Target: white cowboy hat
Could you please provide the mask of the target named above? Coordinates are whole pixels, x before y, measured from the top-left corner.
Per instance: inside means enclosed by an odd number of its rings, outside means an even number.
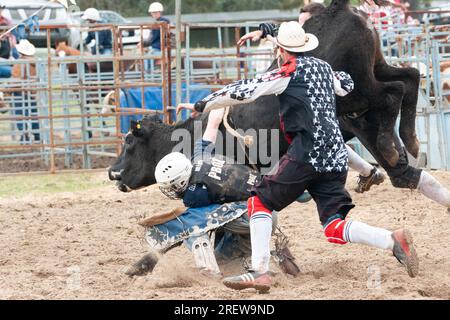
[[[318,47],[319,43],[318,38],[314,35],[310,33],[306,33],[299,23],[300,22],[295,21],[291,21],[282,23],[280,27],[278,32],[278,36],[275,38],[268,36],[268,39],[275,43],[277,46],[281,47],[290,52],[297,52],[295,53],[305,52],[313,50]]]
[[[26,39],[22,39],[16,46],[17,51],[21,54],[27,56],[31,56],[35,55],[36,51],[36,49],[34,45],[27,40]]]

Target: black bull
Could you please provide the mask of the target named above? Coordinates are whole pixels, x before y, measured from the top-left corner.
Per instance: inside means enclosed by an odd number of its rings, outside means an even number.
[[[337,111],[342,132],[346,141],[356,136],[387,172],[394,186],[402,188],[416,188],[421,171],[408,165],[406,153],[394,128],[396,120],[401,110],[400,136],[407,150],[414,156],[418,156],[418,143],[415,132],[415,120],[419,81],[419,72],[413,68],[396,68],[388,65],[383,58],[379,45],[379,38],[372,26],[368,24],[366,19],[349,8],[347,0],[334,0],[325,11],[307,21],[304,27],[306,31],[314,34],[319,38],[320,46],[310,54],[330,63],[334,70],[345,71],[351,75],[355,83],[355,90],[346,97],[337,99]],[[141,129],[136,128],[127,137],[123,152],[109,170],[110,179],[117,180],[120,190],[127,191],[156,183],[153,174],[157,163],[163,156],[172,151],[177,142],[171,140],[171,134],[175,129],[186,128],[193,134],[193,119],[173,126],[162,124],[153,117],[144,120]],[[230,118],[235,128],[246,129],[279,129],[278,107],[279,101],[276,96],[267,96],[259,99],[252,103],[233,108],[230,112]],[[279,151],[281,156],[287,151],[287,142],[280,136]]]

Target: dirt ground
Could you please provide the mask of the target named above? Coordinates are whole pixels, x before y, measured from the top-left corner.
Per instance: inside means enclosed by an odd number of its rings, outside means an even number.
[[[105,184],[88,191],[47,195],[30,195],[14,198],[0,199],[0,299],[410,299],[450,299],[450,220],[446,210],[416,192],[394,189],[388,181],[362,196],[351,192],[357,207],[351,214],[352,218],[391,229],[406,227],[412,231],[420,259],[420,275],[412,280],[390,253],[360,245],[334,245],[325,241],[313,203],[292,205],[280,214],[280,222],[291,241],[291,248],[301,269],[301,274],[296,278],[285,276],[274,264],[275,284],[268,295],[260,295],[251,289],[239,292],[225,288],[220,282],[203,278],[196,273],[191,255],[184,247],[174,249],[162,258],[151,275],[131,279],[123,274],[124,269],[147,251],[147,245],[142,241],[143,229],[135,223],[142,216],[168,210],[180,204],[176,201],[167,201],[155,187],[127,194],[119,192],[112,183],[107,182],[106,172],[96,174]],[[230,275],[241,271],[241,264],[237,262],[223,266],[224,275]],[[446,186],[450,187],[450,172],[432,172]],[[352,189],[356,182],[356,175],[351,173],[347,188]]]

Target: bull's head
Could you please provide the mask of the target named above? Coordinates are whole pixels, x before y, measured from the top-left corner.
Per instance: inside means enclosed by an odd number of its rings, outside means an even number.
[[[128,192],[142,188],[156,183],[154,172],[157,162],[163,157],[161,146],[163,144],[161,140],[161,135],[157,129],[163,125],[158,116],[144,118],[142,121],[131,121],[130,131],[125,135],[122,151],[116,161],[109,169],[109,179],[115,181],[120,191],[124,192]]]

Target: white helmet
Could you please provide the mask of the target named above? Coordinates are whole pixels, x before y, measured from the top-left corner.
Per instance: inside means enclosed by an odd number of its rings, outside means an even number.
[[[155,12],[163,12],[164,10],[163,5],[159,2],[154,2],[150,4],[148,12],[150,13]]]
[[[86,9],[82,17],[83,20],[87,20],[100,21],[101,19],[100,14],[98,10],[94,8],[90,8]]]
[[[188,187],[188,183],[191,176],[192,167],[193,167],[191,162],[184,154],[177,152],[172,152],[161,159],[157,165],[155,171],[155,178],[161,191],[167,196],[172,199],[179,199],[181,195],[186,189]]]

